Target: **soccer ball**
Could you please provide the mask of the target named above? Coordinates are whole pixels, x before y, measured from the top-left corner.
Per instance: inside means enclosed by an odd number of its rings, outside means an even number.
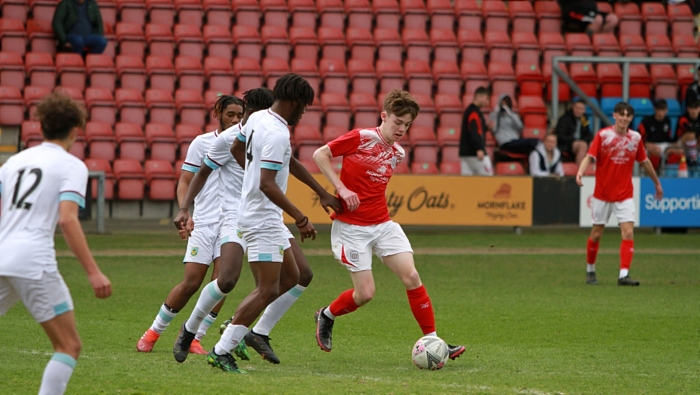
[[[415,343],[412,352],[412,358],[415,365],[420,369],[438,370],[444,367],[449,357],[449,353],[447,345],[443,340],[436,336],[424,336]]]

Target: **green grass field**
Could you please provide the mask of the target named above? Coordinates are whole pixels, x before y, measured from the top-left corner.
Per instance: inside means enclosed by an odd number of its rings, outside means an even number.
[[[313,313],[351,285],[347,271],[332,259],[326,231],[318,240],[304,244],[315,273],[314,282],[271,334],[273,345],[283,364],[274,366],[258,358],[240,364],[248,375],[227,374],[209,367],[203,356],[191,355],[183,365],[175,362],[170,352],[180,324],[190,314],[194,299],[176,318],[149,355],[135,352],[135,343],[152,321],[169,290],[181,280],[182,268],[179,264],[186,245],[173,233],[90,235],[89,241],[101,266],[113,283],[113,296],[106,300],[96,300],[76,259],[61,255],[59,267],[73,294],[79,331],[85,346],[67,390],[71,394],[498,394],[700,394],[699,329],[700,247],[697,234],[656,236],[647,232],[638,233],[631,275],[643,282],[639,288],[617,287],[619,232],[610,228],[603,241],[598,261],[599,286],[585,286],[585,230],[526,230],[520,237],[505,231],[451,231],[438,234],[408,232],[416,252],[416,263],[434,304],[439,335],[449,342],[466,344],[467,352],[440,371],[419,371],[410,360],[411,345],[422,335],[410,312],[402,284],[375,259],[376,297],[370,304],[336,322],[333,353],[323,353],[315,343]],[[0,320],[0,394],[36,394],[43,370],[52,352],[48,339],[20,303]],[[218,326],[254,285],[246,264],[241,280],[203,343],[209,349],[219,339]],[[57,249],[66,252],[64,241],[57,237]]]

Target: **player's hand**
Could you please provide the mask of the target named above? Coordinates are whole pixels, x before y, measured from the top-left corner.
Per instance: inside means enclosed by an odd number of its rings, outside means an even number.
[[[478,160],[481,161],[483,160],[485,155],[484,150],[477,150],[476,155]]]
[[[576,181],[577,185],[581,187],[583,186],[582,179],[582,174],[578,173],[577,173],[576,177]]]
[[[111,287],[111,283],[109,280],[102,272],[98,271],[98,272],[88,275],[88,279],[92,287],[97,298],[106,298],[110,296],[112,291]]]
[[[192,232],[194,228],[194,223],[191,217],[187,220],[187,223],[185,229],[178,229],[178,233],[182,240],[187,240],[187,239]]]
[[[343,188],[338,189],[338,193],[341,199],[345,202],[347,206],[350,211],[355,211],[359,207],[360,203],[359,198],[355,192],[351,191],[345,187],[341,187]]]
[[[191,219],[188,209],[179,209],[177,214],[173,222],[177,229],[179,234],[184,240],[183,234],[186,236],[190,236],[191,231],[188,228],[188,224]]]
[[[308,217],[304,217],[301,221],[297,221],[296,225],[299,230],[301,235],[301,240],[303,244],[305,239],[312,238],[310,239],[315,240],[317,232]]]
[[[330,210],[333,210],[337,215],[342,210],[342,206],[339,199],[335,196],[334,196],[327,192],[324,192],[319,198],[319,202],[326,212],[326,213],[330,214]]]
[[[655,186],[656,192],[655,191],[655,196],[656,200],[661,200],[663,197],[663,190],[661,185],[659,182],[659,184]]]

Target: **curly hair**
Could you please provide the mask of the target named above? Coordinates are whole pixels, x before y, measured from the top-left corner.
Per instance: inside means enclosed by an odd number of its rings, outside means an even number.
[[[306,80],[297,74],[292,73],[288,73],[277,80],[274,87],[273,92],[275,100],[288,101],[302,103],[308,106],[312,104],[314,99],[314,90]]]
[[[233,104],[241,106],[244,113],[247,106],[245,102],[239,98],[233,95],[220,95],[215,103],[214,108],[214,114],[215,118],[219,119],[223,112],[228,106]]]
[[[272,90],[264,87],[249,90],[243,93],[243,97],[249,108],[251,112],[255,112],[261,110],[266,109],[271,107],[274,101],[274,96]]]
[[[35,114],[40,123],[43,136],[47,140],[62,140],[68,137],[74,127],[84,128],[86,120],[86,112],[82,105],[65,95],[57,92],[53,92],[42,99],[39,103]]]
[[[421,107],[418,104],[409,92],[395,89],[386,95],[383,106],[383,110],[389,115],[394,114],[399,117],[410,114],[413,120],[417,117]]]

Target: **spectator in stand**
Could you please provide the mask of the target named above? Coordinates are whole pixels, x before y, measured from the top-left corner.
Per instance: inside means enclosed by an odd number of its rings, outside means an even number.
[[[700,88],[699,83],[697,80],[690,84],[687,88],[685,94],[685,107],[688,108],[688,104],[691,102],[696,101],[700,101]]]
[[[557,177],[564,177],[564,171],[561,159],[561,153],[557,146],[557,139],[556,135],[550,133],[545,136],[544,141],[539,143],[535,149],[530,153],[529,160],[529,167],[530,175],[534,177],[546,177],[550,176]]]
[[[698,165],[697,145],[698,135],[700,135],[700,101],[696,100],[689,103],[685,114],[680,117],[676,133],[676,139],[680,139],[680,145],[684,150],[688,165],[693,167]]]
[[[572,107],[558,120],[554,132],[558,139],[558,148],[563,154],[567,154],[575,159],[576,164],[579,165],[586,155],[588,149],[588,145],[592,138],[588,119],[584,116],[586,109],[585,101],[579,99],[573,103]]]
[[[521,135],[524,125],[518,114],[512,110],[513,106],[512,99],[507,94],[502,94],[498,99],[498,103],[490,115],[490,125],[500,149],[508,152],[529,154],[541,141],[535,138],[522,138]]]
[[[618,19],[616,15],[611,13],[601,13],[595,0],[558,0],[561,9],[563,22],[563,27],[565,31],[578,32],[584,32],[590,35],[598,33],[608,33],[613,32],[618,23]]]
[[[52,24],[58,43],[58,51],[74,52],[82,56],[86,47],[91,54],[101,54],[105,49],[107,45],[107,41],[103,34],[103,22],[98,5],[95,0],[62,0],[55,9]]]
[[[489,93],[487,89],[483,87],[479,87],[474,94],[472,103],[465,110],[462,121],[459,153],[461,164],[461,175],[468,175],[493,176],[493,168],[490,157],[486,154],[485,147],[485,138],[487,130],[485,119],[480,109],[489,104]]]
[[[671,123],[667,115],[668,111],[668,106],[665,100],[661,99],[654,102],[654,110],[655,114],[652,116],[647,116],[643,119],[638,128],[646,148],[648,155],[652,157],[663,157],[665,153],[675,153],[682,154],[682,151],[675,142],[677,139],[672,136]]]

